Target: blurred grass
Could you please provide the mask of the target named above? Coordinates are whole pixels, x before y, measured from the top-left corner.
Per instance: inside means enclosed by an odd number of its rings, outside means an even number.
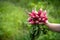
[[[22,37],[23,36],[22,32],[23,34],[23,29],[22,31],[23,27],[21,27],[22,22],[25,22],[27,17],[26,16],[25,12],[24,11],[24,10],[19,7],[14,5],[13,3],[5,2],[1,3],[3,2],[0,2],[1,6],[0,4],[0,28],[3,30],[0,30],[3,34],[1,35],[4,37],[0,38],[2,40],[15,40],[15,36],[21,36]],[[20,34],[22,35],[18,35],[19,34]],[[19,30],[20,30],[20,31],[19,32]],[[21,38],[20,37],[20,39],[21,39]],[[22,39],[23,39],[24,38],[22,38]]]
[[[59,6],[60,1],[58,0],[57,1],[55,0],[51,1],[53,0],[45,0],[47,1],[43,0],[0,0],[0,40],[30,40],[30,39],[29,35],[30,37],[29,32],[31,27],[30,26],[27,22],[26,24],[28,16],[27,15],[25,11],[27,8],[30,12],[32,9],[33,8],[36,6],[37,10],[40,8],[43,8],[44,11],[46,9],[48,13],[48,20],[53,23],[60,23],[60,4]],[[54,32],[53,32],[49,30],[46,35],[42,34],[41,35],[37,40],[60,40],[60,39],[59,36],[60,38],[60,33]]]

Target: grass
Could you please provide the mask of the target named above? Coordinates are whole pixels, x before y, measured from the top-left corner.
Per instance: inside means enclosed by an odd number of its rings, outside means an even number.
[[[23,36],[22,32],[23,33],[23,30],[22,29],[23,27],[21,27],[22,22],[25,22],[26,21],[26,18],[27,18],[26,15],[23,9],[21,9],[20,7],[16,6],[13,3],[9,3],[9,2],[3,2],[3,5],[2,2],[0,2],[1,5],[0,5],[0,27],[2,29],[2,31],[0,30],[4,34],[2,35],[3,37],[1,38],[1,40],[15,40],[15,35],[17,40],[18,39],[17,37],[19,36]],[[21,34],[21,35],[18,35],[18,34]],[[3,32],[2,31],[3,31]],[[22,39],[23,39],[23,38]]]
[[[41,7],[44,9],[46,9],[48,12],[48,20],[51,22],[56,23],[60,23],[60,8],[58,8],[54,5],[56,4],[56,5],[58,5],[60,7],[57,2],[57,4],[55,3],[54,1],[55,4],[54,4],[50,4],[52,3],[48,4],[49,1],[40,1],[42,2],[38,1],[37,2],[30,0],[32,1],[29,0],[29,4],[28,1],[28,0],[26,2],[24,0],[18,1],[11,0],[13,1],[10,0],[10,2],[8,1],[0,1],[0,40],[30,40],[29,34],[30,36],[29,32],[31,27],[30,26],[27,22],[26,24],[28,16],[25,11],[27,8],[30,12],[31,10],[31,9],[35,7],[36,5],[37,7],[36,6],[37,10]],[[46,35],[42,34],[41,35],[37,40],[58,40],[59,39],[60,40],[59,36],[60,38],[60,33],[54,32],[53,32],[49,30],[47,34]],[[27,4],[25,6],[24,2],[25,3]]]

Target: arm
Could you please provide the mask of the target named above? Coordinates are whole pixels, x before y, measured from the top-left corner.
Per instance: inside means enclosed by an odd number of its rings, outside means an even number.
[[[49,27],[48,28],[52,30],[53,31],[60,32],[60,24],[49,23],[47,20],[45,25]]]

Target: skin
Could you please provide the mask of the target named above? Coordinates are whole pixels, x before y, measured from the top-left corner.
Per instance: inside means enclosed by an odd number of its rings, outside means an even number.
[[[51,23],[47,21],[46,21],[45,25],[51,30],[53,31],[60,32],[60,24]]]

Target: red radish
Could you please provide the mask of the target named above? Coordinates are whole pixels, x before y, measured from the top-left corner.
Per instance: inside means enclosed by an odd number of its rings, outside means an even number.
[[[28,20],[30,24],[37,24],[46,23],[47,18],[46,13],[47,13],[46,10],[44,11],[43,12],[41,8],[38,12],[34,10],[33,9],[31,13],[29,13],[29,17],[30,16]]]

